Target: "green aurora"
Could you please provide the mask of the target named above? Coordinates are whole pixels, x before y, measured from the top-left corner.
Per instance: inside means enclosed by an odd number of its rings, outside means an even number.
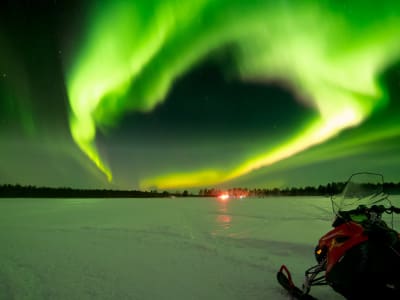
[[[253,150],[249,144],[247,157],[243,157],[232,166],[205,163],[201,169],[167,172],[141,179],[140,186],[144,188],[155,187],[164,189],[213,185],[231,181],[262,169],[274,169],[274,165],[285,165],[284,161],[299,165],[310,163],[312,155],[300,155],[307,150],[335,139],[343,130],[359,126],[390,106],[392,101],[380,79],[385,70],[400,60],[400,3],[396,1],[381,1],[378,9],[373,2],[358,1],[276,1],[202,0],[180,1],[169,0],[155,1],[117,1],[94,4],[79,46],[66,73],[70,108],[70,129],[74,140],[80,148],[111,181],[113,174],[96,147],[96,134],[99,128],[114,127],[127,111],[150,112],[165,101],[175,81],[195,66],[222,49],[230,47],[233,58],[230,65],[220,64],[227,76],[247,82],[264,82],[279,81],[294,93],[303,103],[316,111],[316,115],[300,126],[284,141],[272,149],[258,145],[259,149]],[[332,144],[341,151],[331,152],[328,146],[316,148],[324,159],[345,155],[353,146],[398,137],[400,126],[392,121],[388,127],[373,127],[368,131],[356,131],[356,136]]]
[[[60,187],[164,190],[245,187],[253,188],[315,185],[344,180],[352,172],[367,171],[382,173],[387,181],[400,181],[400,1],[384,0],[378,3],[365,1],[211,0],[161,0],[111,1],[45,0],[41,1],[15,0],[0,3],[0,174],[0,184],[17,184]]]

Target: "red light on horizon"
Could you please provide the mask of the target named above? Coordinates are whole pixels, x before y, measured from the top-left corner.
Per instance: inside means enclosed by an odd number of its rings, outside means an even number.
[[[229,194],[224,193],[224,194],[219,195],[218,198],[219,199],[222,201],[224,201],[224,202],[228,200],[229,198]]]

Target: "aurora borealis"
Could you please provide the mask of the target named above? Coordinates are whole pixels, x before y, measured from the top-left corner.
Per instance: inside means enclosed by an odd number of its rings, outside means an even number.
[[[377,3],[361,1],[318,1],[160,0],[120,1],[91,1],[86,4],[64,1],[49,1],[45,4],[34,4],[29,1],[4,4],[0,32],[0,86],[2,129],[0,154],[8,159],[0,165],[1,179],[7,182],[62,185],[116,186],[121,188],[162,189],[196,188],[206,186],[248,186],[321,184],[346,177],[348,173],[362,170],[382,172],[389,180],[399,180],[400,113],[400,4],[395,0]],[[49,168],[42,180],[35,178],[38,156]],[[57,181],[54,177],[58,169],[62,174]],[[37,154],[31,158],[27,153]]]

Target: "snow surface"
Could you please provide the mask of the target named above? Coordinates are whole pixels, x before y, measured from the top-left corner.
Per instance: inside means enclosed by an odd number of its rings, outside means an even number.
[[[0,299],[203,299],[277,299],[291,299],[276,282],[276,273],[283,262],[289,267],[296,283],[301,285],[305,268],[315,264],[313,250],[320,236],[330,229],[332,218],[330,199],[319,197],[280,197],[276,198],[257,198],[233,199],[226,203],[210,198],[140,199],[0,199]],[[344,299],[328,287],[319,287],[312,290],[312,294],[319,299]]]

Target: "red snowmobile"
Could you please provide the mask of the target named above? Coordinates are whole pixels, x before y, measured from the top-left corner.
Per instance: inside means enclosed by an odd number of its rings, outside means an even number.
[[[305,271],[305,278],[302,288],[296,287],[292,280],[290,272],[283,264],[277,274],[278,281],[289,293],[295,299],[316,299],[309,294],[311,287],[319,285],[328,285],[347,299],[400,299],[400,234],[393,229],[393,213],[400,214],[400,208],[394,207],[389,200],[387,195],[383,193],[383,175],[371,173],[358,173],[352,175],[346,184],[343,191],[340,195],[331,198],[335,219],[332,225],[333,229],[321,237],[315,249],[315,258],[318,263]],[[386,222],[390,220],[384,213],[391,216],[391,226]]]

